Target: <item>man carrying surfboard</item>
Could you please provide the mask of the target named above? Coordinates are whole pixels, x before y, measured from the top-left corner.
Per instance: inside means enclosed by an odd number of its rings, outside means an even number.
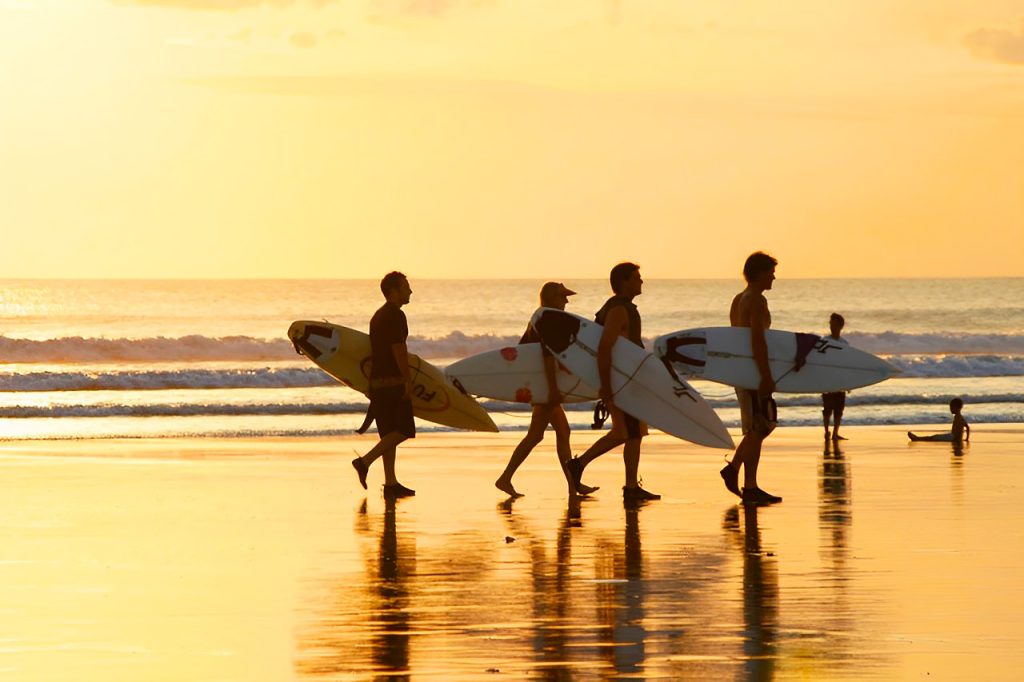
[[[610,271],[610,284],[614,294],[596,314],[595,319],[603,328],[597,351],[597,362],[600,380],[599,395],[612,418],[612,428],[577,458],[570,460],[567,467],[577,487],[581,486],[582,473],[588,464],[598,457],[620,445],[624,445],[625,483],[622,496],[626,502],[633,502],[660,499],[660,495],[649,492],[639,486],[638,470],[642,438],[647,434],[647,425],[615,406],[611,379],[612,349],[620,335],[642,348],[641,318],[633,299],[641,294],[643,282],[637,264],[625,262],[617,265]]]
[[[847,439],[839,435],[840,426],[845,407],[846,391],[822,393],[823,409],[824,437],[827,441],[830,437],[829,424],[831,416],[834,420],[834,428],[831,433],[831,439],[835,441]],[[841,333],[845,323],[845,319],[841,314],[833,312],[830,317],[830,335],[825,338],[832,344],[848,345],[847,341],[841,338]]]
[[[782,498],[768,493],[758,487],[757,474],[763,441],[774,430],[775,415],[771,414],[774,403],[771,397],[775,389],[775,383],[770,370],[765,332],[771,327],[771,316],[764,292],[771,289],[775,277],[776,259],[762,252],[755,252],[748,257],[742,270],[748,286],[733,298],[730,311],[730,326],[751,328],[751,351],[760,375],[760,384],[757,390],[736,389],[741,415],[743,437],[732,460],[720,472],[728,490],[741,498],[744,504],[770,504],[781,502]],[[738,483],[739,468],[744,468],[744,486],[741,492]]]
[[[362,487],[367,489],[366,478],[369,467],[377,458],[383,458],[385,478],[384,493],[386,497],[410,497],[416,492],[398,483],[395,470],[396,447],[406,439],[416,437],[411,394],[412,388],[406,343],[408,332],[407,319],[401,307],[409,302],[412,291],[405,274],[395,271],[387,274],[380,282],[380,288],[386,300],[373,316],[369,326],[372,365],[370,375],[370,410],[376,422],[380,440],[368,453],[351,461]]]

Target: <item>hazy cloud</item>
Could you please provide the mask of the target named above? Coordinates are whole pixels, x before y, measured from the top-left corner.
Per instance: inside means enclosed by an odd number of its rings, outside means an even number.
[[[1024,23],[1018,30],[1004,29],[978,29],[966,35],[964,39],[964,43],[976,57],[1001,62],[1015,64],[1024,64]]]
[[[306,32],[296,32],[289,35],[288,38],[290,45],[301,48],[309,48],[317,46],[318,39],[316,35]]]
[[[281,7],[297,4],[306,4],[315,7],[323,7],[329,4],[337,4],[341,0],[111,0],[117,5],[145,7],[161,7],[194,10],[209,10],[232,11],[266,5]]]
[[[370,9],[387,14],[424,16],[441,16],[451,9],[456,4],[454,0],[372,0]]]
[[[430,19],[443,17],[462,9],[477,9],[494,5],[497,0],[368,0],[367,5],[368,14],[372,17],[378,19],[396,18],[401,19],[410,19],[423,18]]]

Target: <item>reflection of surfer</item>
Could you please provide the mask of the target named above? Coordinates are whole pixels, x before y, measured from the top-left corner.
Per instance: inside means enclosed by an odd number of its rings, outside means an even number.
[[[760,375],[760,384],[757,390],[736,389],[741,415],[743,438],[736,450],[733,460],[724,467],[720,473],[728,490],[741,497],[744,504],[769,504],[781,502],[782,498],[761,490],[757,483],[757,473],[763,441],[775,427],[774,402],[771,397],[775,389],[775,383],[770,370],[765,333],[771,326],[771,316],[764,292],[771,289],[775,277],[776,259],[762,252],[756,252],[748,257],[742,270],[748,286],[733,299],[730,312],[731,327],[750,327],[751,350]],[[741,493],[738,484],[739,468],[744,466],[744,486]]]
[[[960,444],[958,443],[969,442],[970,432],[970,428],[966,420],[961,413],[964,403],[962,399],[958,398],[953,398],[949,404],[949,410],[954,416],[951,431],[947,433],[943,433],[926,436],[920,436],[911,432],[907,434],[911,441],[950,442]]]
[[[562,396],[557,385],[556,362],[550,351],[542,345],[544,371],[548,388],[548,399],[546,403],[533,405],[531,420],[527,434],[514,450],[505,469],[495,482],[496,488],[514,497],[522,496],[512,485],[512,476],[534,448],[543,440],[545,429],[550,424],[555,430],[557,455],[566,477],[570,498],[577,493],[588,494],[596,489],[588,486],[576,485],[568,471],[567,464],[572,456],[569,442],[570,429],[562,404]],[[576,293],[558,282],[546,282],[540,290],[540,306],[564,310],[569,296]],[[518,343],[539,343],[541,339],[531,324]]]
[[[742,545],[743,555],[743,574],[742,578],[744,627],[743,636],[744,664],[744,679],[773,679],[778,655],[777,645],[779,590],[778,569],[772,553],[763,549],[758,523],[758,508],[754,505],[746,505],[743,510],[743,528],[740,536],[739,509],[733,506],[726,513],[722,526],[732,534],[737,543]]]
[[[829,425],[830,416],[834,417],[834,428],[831,433],[831,440],[846,440],[838,434],[845,406],[846,393],[843,391],[822,393],[823,409],[824,436],[826,440],[830,438]],[[830,343],[847,344],[845,340],[840,338],[842,330],[845,324],[845,319],[838,313],[833,312],[830,317],[830,336],[824,338]]]
[[[596,441],[580,457],[570,460],[568,468],[577,486],[581,484],[582,473],[588,464],[601,455],[624,443],[625,482],[623,496],[625,500],[639,501],[660,499],[660,495],[646,491],[639,486],[638,470],[642,438],[647,434],[647,425],[615,406],[611,380],[611,360],[612,348],[620,336],[625,338],[642,348],[641,319],[633,299],[641,294],[643,281],[637,264],[625,262],[617,265],[610,271],[610,283],[614,294],[597,313],[595,319],[603,328],[597,354],[597,361],[601,384],[599,394],[612,419],[612,426],[609,432]]]
[[[386,497],[401,497],[415,495],[414,491],[397,482],[395,470],[396,448],[404,440],[415,437],[415,427],[411,397],[411,382],[406,344],[408,329],[406,317],[401,307],[409,302],[412,291],[405,275],[399,272],[390,272],[381,280],[380,287],[387,301],[375,313],[369,324],[372,365],[370,377],[370,410],[376,421],[380,440],[368,453],[351,461],[362,487],[366,489],[366,478],[369,466],[379,457],[383,458],[385,478],[384,493]]]

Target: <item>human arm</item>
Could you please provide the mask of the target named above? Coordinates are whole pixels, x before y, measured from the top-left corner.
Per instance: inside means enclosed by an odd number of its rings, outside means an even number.
[[[758,390],[759,396],[770,396],[775,390],[775,383],[771,373],[768,357],[766,337],[768,313],[767,302],[762,295],[752,302],[749,322],[751,338],[751,348],[753,357],[759,373],[760,379]]]
[[[553,355],[546,353],[543,356],[544,371],[548,388],[548,399],[546,404],[551,405],[555,405],[561,403],[563,398],[557,384],[557,368],[556,361]]]
[[[612,350],[617,340],[628,327],[628,317],[624,308],[620,306],[615,306],[608,311],[600,340],[598,345],[597,360],[599,375],[601,384],[599,394],[605,405],[610,407],[613,403],[613,399],[611,378]]]
[[[409,367],[407,345],[404,341],[391,344],[391,350],[404,382],[403,400],[411,400],[412,385]]]

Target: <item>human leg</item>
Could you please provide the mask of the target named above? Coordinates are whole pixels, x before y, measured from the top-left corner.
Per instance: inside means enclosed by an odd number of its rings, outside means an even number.
[[[516,497],[521,496],[514,488],[512,484],[512,477],[519,467],[523,463],[530,453],[543,439],[545,430],[549,421],[551,410],[545,406],[535,405],[532,411],[531,421],[527,433],[514,450],[504,470],[495,482],[497,488],[511,496]]]
[[[845,393],[838,393],[836,397],[836,402],[834,408],[834,426],[832,434],[832,440],[846,440],[841,436],[839,435],[839,431],[845,407]]]
[[[401,494],[415,494],[411,490],[398,484],[395,472],[396,447],[404,441],[415,436],[415,427],[411,401],[403,398],[403,388],[399,386],[371,390],[371,402],[380,438],[377,444],[363,456],[355,459],[352,463],[360,478],[360,483],[365,487],[365,477],[370,465],[378,458],[383,458],[385,478],[385,493],[389,487],[394,491],[401,487]]]
[[[556,454],[567,482],[568,492],[571,499],[575,494],[587,495],[595,491],[599,488],[575,482],[569,465],[573,460],[571,451],[570,438],[571,431],[563,408],[559,405],[552,413],[550,423],[555,432],[556,442]]]
[[[738,496],[742,495],[738,482],[739,470],[744,464],[747,451],[751,448],[749,444],[745,445],[748,435],[752,433],[754,398],[754,392],[749,390],[736,388],[736,392],[741,420],[741,430],[744,437],[734,454],[733,458],[719,471],[727,490]]]

